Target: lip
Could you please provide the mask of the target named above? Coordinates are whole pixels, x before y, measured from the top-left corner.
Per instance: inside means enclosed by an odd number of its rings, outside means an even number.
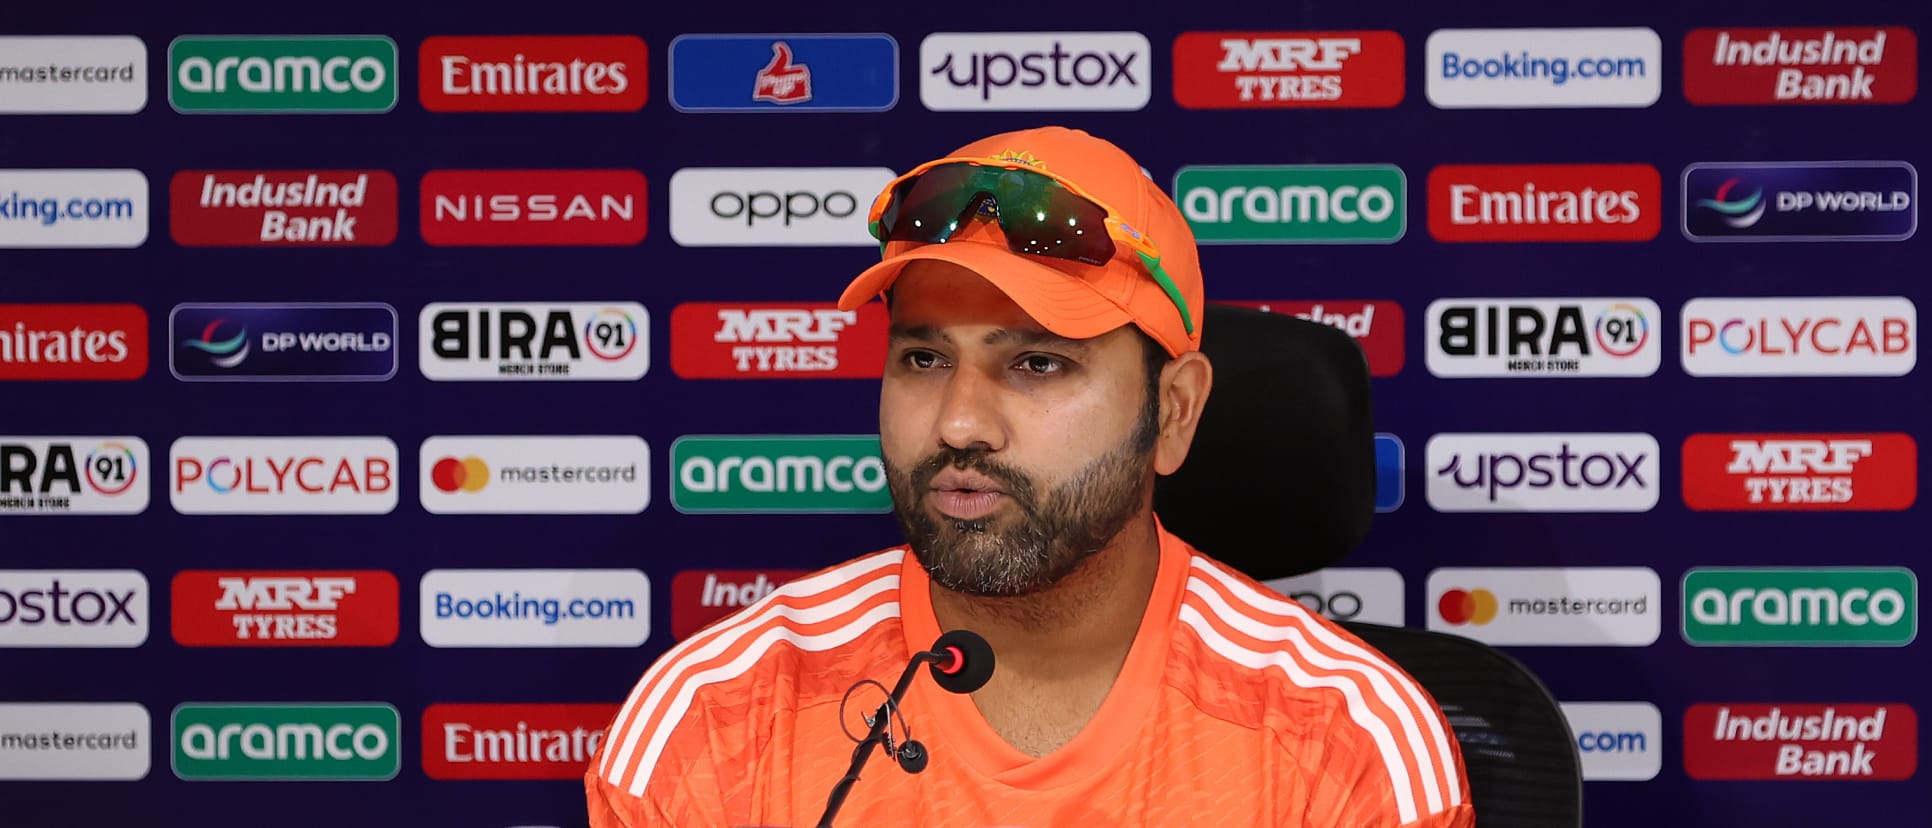
[[[936,475],[930,483],[930,488],[935,491],[951,491],[984,492],[999,494],[1005,494],[1004,489],[993,480],[981,474],[949,468]]]
[[[947,469],[934,477],[930,485],[932,500],[938,511],[950,518],[961,520],[975,520],[989,515],[1008,498],[1008,494],[991,479],[981,475],[956,469]]]

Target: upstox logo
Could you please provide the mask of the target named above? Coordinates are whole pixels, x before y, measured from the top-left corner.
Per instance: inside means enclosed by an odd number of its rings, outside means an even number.
[[[170,105],[179,113],[383,113],[393,108],[397,100],[397,46],[386,36],[291,36],[269,37],[185,36],[173,40],[168,51]]]
[[[1858,646],[1903,647],[1915,640],[1917,617],[1917,580],[1912,570],[1901,568],[1853,568],[1820,567],[1772,569],[1730,568],[1695,568],[1686,573],[1683,584],[1683,634],[1689,644],[1705,646]]]
[[[877,435],[687,436],[678,438],[672,445],[673,507],[683,513],[885,513],[892,507]]]
[[[1406,178],[1400,169],[1392,165],[1288,165],[1280,166],[1188,166],[1177,171],[1173,187],[1174,198],[1200,243],[1394,243],[1406,232]]]
[[[178,706],[172,714],[172,765],[175,775],[182,780],[287,781],[322,781],[387,780],[395,777],[400,767],[400,717],[395,707],[381,703],[313,704],[216,704],[190,703]]]

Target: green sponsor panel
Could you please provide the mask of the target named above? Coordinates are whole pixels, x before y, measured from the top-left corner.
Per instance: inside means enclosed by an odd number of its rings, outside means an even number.
[[[1406,233],[1406,175],[1395,165],[1281,165],[1277,166],[1187,166],[1176,173],[1172,195],[1200,243],[1263,243],[1293,244],[1394,243]]]
[[[1912,571],[1901,568],[1697,568],[1685,574],[1682,592],[1684,637],[1690,644],[1716,646],[1905,646],[1915,639],[1917,622],[1917,581]]]
[[[877,435],[690,435],[678,438],[671,447],[672,500],[675,510],[686,513],[883,513],[891,511],[891,501]]]
[[[394,108],[398,98],[398,63],[396,43],[386,36],[195,37],[183,36],[170,43],[168,59],[168,99],[175,110],[185,113],[382,113]]]
[[[322,704],[228,704],[190,703],[177,706],[172,717],[172,766],[177,777],[185,780],[378,781],[393,779],[401,768],[400,717],[394,706],[377,703]]]

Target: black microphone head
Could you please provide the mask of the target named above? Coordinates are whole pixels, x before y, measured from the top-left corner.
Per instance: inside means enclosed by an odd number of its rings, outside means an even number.
[[[994,655],[990,644],[981,636],[966,630],[954,630],[939,637],[931,649],[935,652],[949,653],[953,656],[944,663],[936,662],[929,664],[934,680],[942,689],[959,694],[971,693],[982,687],[990,678],[994,669]]]

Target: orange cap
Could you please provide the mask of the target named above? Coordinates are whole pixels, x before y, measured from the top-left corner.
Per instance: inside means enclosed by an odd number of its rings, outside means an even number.
[[[999,134],[976,141],[942,157],[1030,156],[1035,166],[1068,179],[1120,213],[1122,221],[1146,235],[1159,249],[1161,266],[1179,289],[1191,313],[1193,333],[1189,334],[1179,309],[1131,251],[1118,243],[1115,257],[1103,267],[1012,252],[995,222],[971,222],[945,243],[892,242],[886,245],[882,261],[859,274],[847,287],[837,303],[841,310],[855,309],[887,290],[907,263],[922,259],[946,261],[969,269],[994,284],[1048,331],[1069,338],[1086,340],[1132,322],[1174,355],[1199,348],[1203,313],[1204,289],[1193,232],[1173,201],[1141,171],[1140,165],[1116,145],[1077,129],[1051,126]]]

